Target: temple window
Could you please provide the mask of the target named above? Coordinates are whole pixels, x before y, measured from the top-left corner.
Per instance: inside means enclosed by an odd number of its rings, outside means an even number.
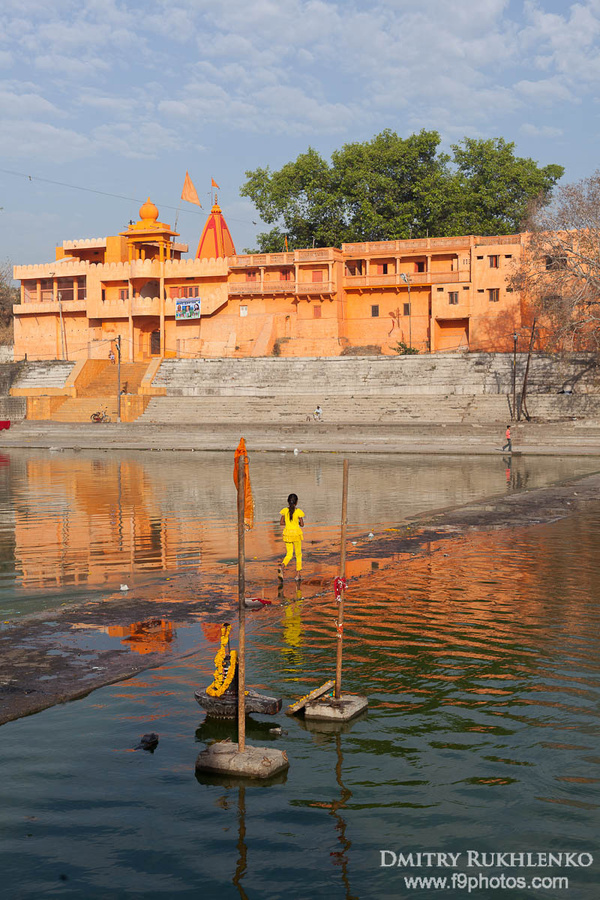
[[[286,269],[281,271],[281,275],[280,277],[282,281],[291,281],[293,273],[291,269]]]
[[[403,306],[403,316],[409,316],[411,313],[410,304],[408,303],[404,303]]]
[[[169,287],[169,295],[172,299],[183,298],[194,298],[199,297],[199,285],[187,285],[185,286],[173,286]]]
[[[124,301],[128,299],[128,295],[129,295],[128,289],[120,289],[119,292],[119,300]]]
[[[488,257],[489,263],[489,267],[492,268],[498,268],[499,266],[499,255],[489,255]]]
[[[424,273],[425,271],[425,261],[416,261],[415,264],[415,271],[418,273]]]
[[[379,305],[371,305],[371,317],[379,317]]]
[[[321,270],[313,270],[312,273],[312,281],[315,282],[323,282],[323,271]]]
[[[246,274],[246,281],[249,282],[257,282],[258,280],[258,274],[260,274],[256,271],[248,271]]]
[[[54,299],[53,290],[53,281],[50,279],[41,279],[41,301],[51,301]]]
[[[321,307],[316,305],[313,308],[313,317],[316,318],[321,318]]]
[[[499,296],[500,292],[499,288],[488,289],[488,298],[490,302],[499,302]]]
[[[459,297],[458,292],[449,292],[448,296],[449,304],[452,305],[458,305],[459,299],[458,300]]]
[[[240,318],[241,317],[246,317],[248,314],[248,306],[246,305],[241,305],[239,309]]]

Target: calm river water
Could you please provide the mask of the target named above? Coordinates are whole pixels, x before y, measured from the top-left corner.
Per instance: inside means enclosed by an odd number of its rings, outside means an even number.
[[[344,688],[369,696],[369,714],[337,731],[282,715],[249,722],[248,742],[286,749],[291,763],[287,777],[272,786],[205,783],[193,773],[197,754],[211,738],[236,737],[230,726],[208,724],[192,693],[210,680],[215,649],[201,609],[204,588],[235,584],[234,496],[229,457],[205,454],[57,454],[17,451],[5,455],[0,473],[0,599],[3,621],[68,602],[116,597],[122,582],[144,596],[198,596],[199,623],[174,629],[187,657],[177,660],[166,645],[163,666],[75,701],[0,728],[2,894],[8,898],[289,898],[504,897],[569,897],[593,900],[600,895],[598,858],[600,506],[561,522],[440,541],[419,554],[350,582],[346,612]],[[594,471],[595,460],[515,459],[511,467],[499,458],[351,457],[349,537],[394,527],[416,513]],[[339,525],[342,456],[255,454],[250,461],[258,524],[248,539],[249,578],[275,595],[272,560],[280,553],[278,512],[293,489],[307,515],[305,539],[307,581],[330,577],[322,552],[335,546]],[[290,702],[330,677],[336,665],[332,593],[304,597],[289,580],[278,605],[248,616],[248,681]],[[160,733],[155,753],[131,750],[145,731]],[[446,885],[410,886],[406,876],[448,878]],[[549,852],[555,865],[535,868],[518,864],[542,861]],[[402,852],[413,867],[391,865]],[[501,861],[500,869],[477,865]]]

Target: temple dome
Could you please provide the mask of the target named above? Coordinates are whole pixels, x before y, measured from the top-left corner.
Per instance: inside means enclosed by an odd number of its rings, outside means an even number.
[[[203,259],[217,259],[236,255],[235,247],[228,227],[215,197],[215,202],[207,219],[199,243],[196,258]]]
[[[159,211],[155,204],[151,200],[149,196],[147,200],[142,206],[139,211],[140,218],[142,221],[157,222]]]

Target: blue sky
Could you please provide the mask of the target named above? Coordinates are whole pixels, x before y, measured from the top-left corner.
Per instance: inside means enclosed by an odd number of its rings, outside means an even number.
[[[193,253],[210,206],[210,177],[220,183],[219,199],[238,250],[254,244],[254,235],[263,227],[251,203],[238,195],[246,170],[268,165],[275,170],[311,145],[325,156],[345,142],[366,140],[387,127],[405,136],[423,128],[439,130],[445,148],[465,136],[501,137],[515,142],[518,155],[565,166],[565,183],[588,176],[598,168],[600,60],[600,0],[419,0],[178,0],[3,0],[0,59],[0,257],[16,264],[49,261],[62,239],[105,236],[123,229],[149,194],[159,207],[161,220],[173,224],[187,169],[204,205],[203,211],[184,203],[177,226]],[[91,189],[77,190],[48,182],[59,182]],[[126,201],[92,191],[134,198]]]

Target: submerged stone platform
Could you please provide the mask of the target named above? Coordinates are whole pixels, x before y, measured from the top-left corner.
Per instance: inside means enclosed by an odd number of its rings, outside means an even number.
[[[198,755],[195,768],[197,773],[233,775],[239,778],[258,779],[264,780],[272,777],[288,769],[290,764],[286,753],[273,748],[246,746],[243,752],[239,752],[238,744],[230,741],[213,743]]]
[[[305,719],[339,721],[348,721],[356,716],[368,707],[368,699],[359,695],[342,693],[339,698],[331,697],[323,697],[308,703],[305,707]]]

